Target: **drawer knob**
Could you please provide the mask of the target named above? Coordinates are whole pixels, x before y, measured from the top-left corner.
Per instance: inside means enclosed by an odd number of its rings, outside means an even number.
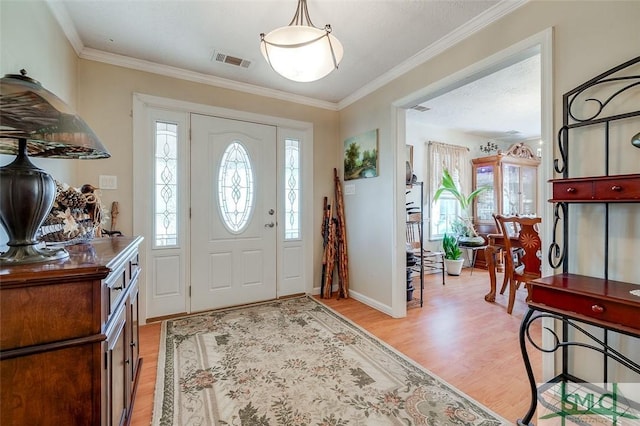
[[[622,191],[622,187],[617,185],[615,185],[611,187],[611,190],[614,191],[618,192]]]
[[[599,314],[604,312],[604,307],[596,304],[593,304],[591,308],[594,313],[598,313]]]
[[[569,193],[575,193],[577,191],[576,188],[572,187],[570,187],[566,189],[566,192]]]

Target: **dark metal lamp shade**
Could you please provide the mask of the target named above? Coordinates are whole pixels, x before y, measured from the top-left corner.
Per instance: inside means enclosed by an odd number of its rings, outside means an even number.
[[[55,181],[49,174],[33,165],[28,157],[70,158],[83,159],[106,158],[111,156],[95,134],[84,121],[56,96],[42,87],[39,82],[26,76],[23,69],[22,75],[7,75],[0,80],[0,154],[18,154],[14,161],[0,169],[0,222],[7,232],[9,251],[0,254],[0,264],[17,264],[47,261],[68,257],[65,249],[52,249],[40,247],[36,235],[52,206],[56,191]]]

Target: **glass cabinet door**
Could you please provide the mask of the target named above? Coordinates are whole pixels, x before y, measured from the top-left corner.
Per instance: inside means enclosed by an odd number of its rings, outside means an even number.
[[[536,210],[537,188],[537,169],[530,167],[521,167],[521,174],[522,187],[521,196],[521,203],[520,214],[525,215],[533,215],[537,214]]]
[[[508,215],[512,215],[520,213],[520,167],[515,165],[503,164],[503,193],[502,214]]]
[[[490,188],[489,190],[483,192],[477,197],[476,212],[476,221],[493,224],[493,219],[492,215],[496,208],[495,201],[496,201],[494,184],[495,174],[494,165],[488,165],[476,168],[475,177],[476,188],[486,186]]]

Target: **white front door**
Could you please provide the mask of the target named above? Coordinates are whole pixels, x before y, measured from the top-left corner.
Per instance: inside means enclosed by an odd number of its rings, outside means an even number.
[[[272,126],[195,114],[191,114],[191,165],[191,312],[200,311],[276,298],[276,217],[276,127]]]

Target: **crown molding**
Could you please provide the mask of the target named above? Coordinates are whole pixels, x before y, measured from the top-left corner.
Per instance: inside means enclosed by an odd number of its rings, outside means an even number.
[[[80,54],[80,58],[109,64],[165,76],[198,83],[239,91],[252,94],[296,103],[314,107],[337,111],[337,103],[329,102],[254,85],[191,71],[180,68],[160,64],[149,61],[132,58],[127,56],[114,54],[90,48],[83,48]]]
[[[512,12],[527,3],[530,0],[503,0],[494,6],[488,9],[479,15],[416,54],[404,62],[396,66],[386,73],[363,86],[350,95],[338,102],[338,110],[343,109],[373,92],[438,55],[482,29]]]
[[[51,12],[61,29],[62,30],[78,56],[84,48],[84,46],[77,32],[74,24],[70,17],[66,8],[62,2],[53,0],[45,0]]]
[[[431,59],[482,29],[512,12],[527,3],[530,0],[502,0],[497,4],[455,30],[381,76],[366,84],[337,103],[320,100],[277,90],[240,82],[174,67],[97,50],[85,47],[79,36],[63,2],[52,0],[46,0],[51,12],[79,57],[85,59],[133,69],[165,76],[223,88],[329,110],[338,111],[363,98],[399,77]]]

